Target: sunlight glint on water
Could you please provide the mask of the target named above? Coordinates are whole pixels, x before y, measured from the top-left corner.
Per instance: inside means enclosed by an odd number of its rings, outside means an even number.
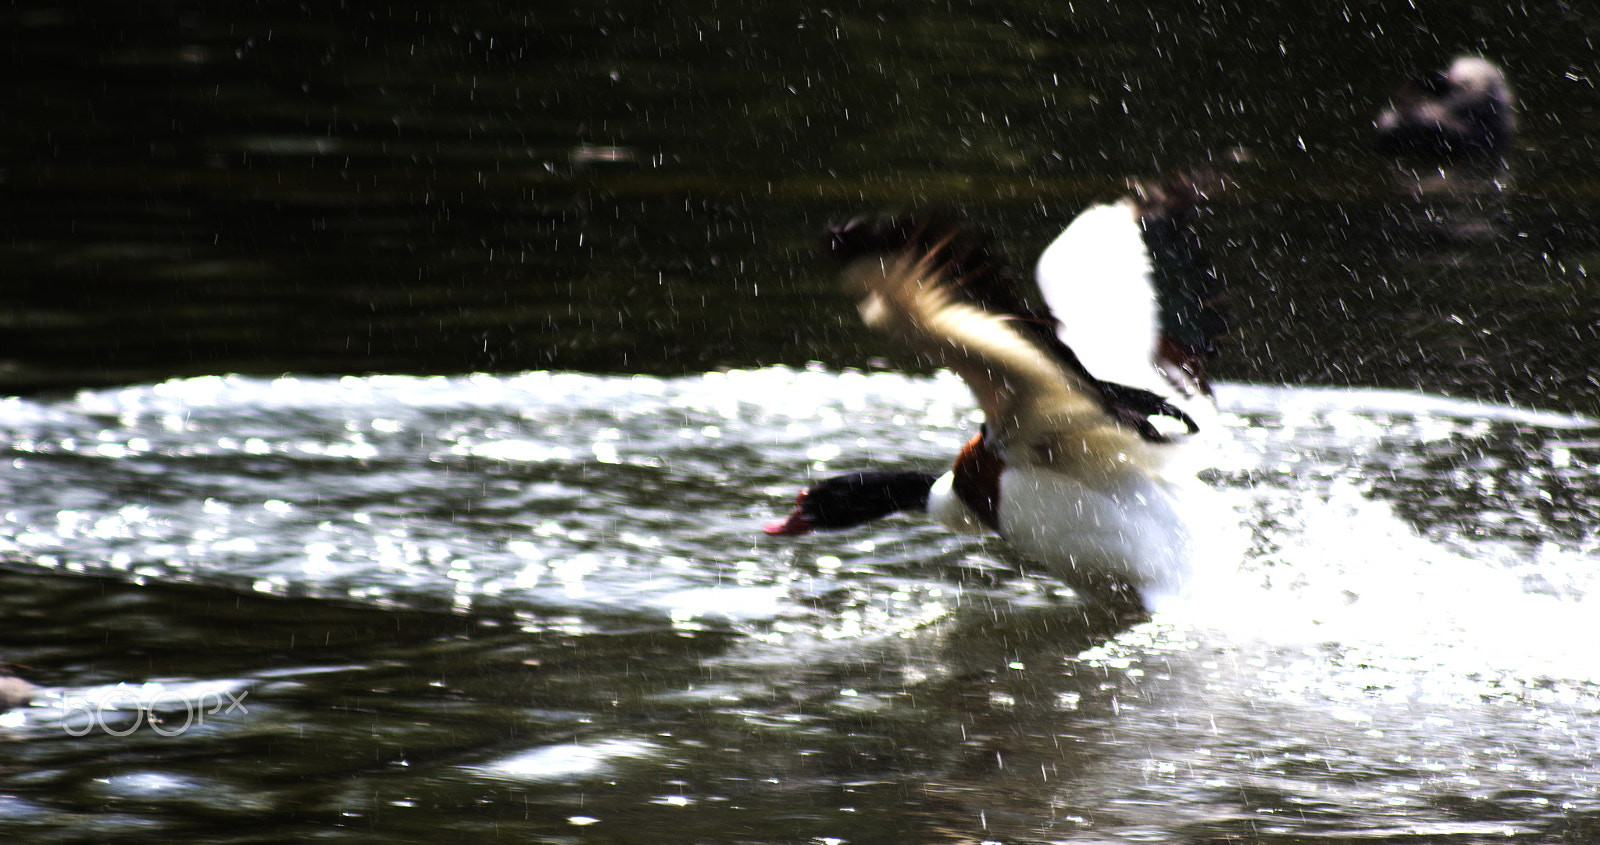
[[[927,782],[927,790],[1008,807],[1030,834],[1092,826],[1128,836],[1231,823],[1242,790],[1267,813],[1264,830],[1408,836],[1421,825],[1439,835],[1494,838],[1534,829],[1437,813],[1431,801],[1536,796],[1551,813],[1583,806],[1590,750],[1600,736],[1596,623],[1590,618],[1600,437],[1588,421],[1404,394],[1223,386],[1219,395],[1229,436],[1202,477],[1217,509],[1219,569],[1193,599],[1099,640],[1060,640],[1084,617],[1058,582],[1013,570],[1002,550],[904,516],[849,533],[775,541],[759,531],[809,477],[871,466],[943,465],[977,425],[964,387],[954,378],[775,369],[668,379],[535,373],[512,377],[288,379],[210,378],[0,405],[9,471],[0,477],[0,541],[11,566],[264,593],[513,617],[527,634],[551,633],[581,646],[592,635],[660,629],[688,639],[725,631],[736,645],[702,660],[683,683],[646,701],[783,733],[822,718],[922,721],[927,699],[985,697],[985,706],[935,714],[923,753],[937,760],[969,753],[1005,764],[968,783],[969,760]],[[534,785],[657,777],[706,745],[673,743],[687,722],[647,738],[622,729],[509,739],[445,777]],[[267,672],[186,681],[133,678],[51,694],[59,699],[97,689],[235,689],[268,706],[276,680]],[[1094,750],[1076,777],[1054,780],[1062,737],[1020,744],[1000,739],[1060,723]],[[115,788],[207,782],[141,769]],[[7,728],[47,730],[65,717],[28,707]],[[938,748],[949,718],[982,741]],[[603,812],[573,808],[563,825],[606,824]],[[658,800],[703,804],[687,785],[660,792]],[[583,711],[555,716],[558,725],[592,723]],[[1369,808],[1354,820],[1339,807]]]
[[[647,573],[661,587],[692,588],[731,572],[736,581],[776,587],[788,576],[756,559],[799,554],[793,546],[756,546],[749,526],[805,481],[805,476],[869,465],[941,464],[974,427],[965,392],[953,379],[771,370],[665,380],[537,373],[518,377],[287,379],[206,378],[83,395],[50,406],[10,399],[5,410],[12,463],[6,539],[18,554],[73,568],[129,570],[153,577],[247,576],[267,589],[348,590],[355,595],[393,599],[410,592],[529,597],[563,603],[560,596],[626,604],[640,597],[625,582]],[[1474,512],[1422,527],[1426,541],[1394,513],[1372,475],[1403,476],[1438,443],[1452,455],[1503,447],[1510,432],[1546,429],[1544,439],[1584,443],[1566,432],[1583,421],[1405,396],[1250,388],[1222,392],[1237,440],[1217,455],[1222,490],[1268,518],[1255,526],[1298,525],[1269,535],[1272,544],[1294,544],[1292,553],[1262,554],[1242,567],[1252,577],[1291,570],[1317,593],[1316,571],[1329,571],[1331,590],[1369,595],[1364,572],[1415,591],[1427,568],[1449,567],[1455,584],[1486,568],[1442,557],[1467,542],[1504,525],[1540,522],[1536,512]],[[1591,537],[1546,536],[1530,549],[1489,543],[1493,555],[1553,557],[1543,579],[1569,593],[1587,587],[1562,570],[1563,548],[1586,549]],[[1559,454],[1567,478],[1585,453],[1560,444],[1533,458],[1519,482],[1535,488]],[[894,522],[874,539],[947,546],[939,535]],[[1423,488],[1447,483],[1458,466],[1396,482]]]
[[[484,602],[605,614],[660,614],[678,622],[871,633],[926,619],[950,573],[917,564],[930,557],[964,567],[993,566],[982,546],[903,518],[864,532],[780,544],[758,537],[757,525],[811,476],[870,465],[943,464],[975,427],[965,391],[955,379],[777,369],[670,379],[532,373],[516,377],[284,379],[205,378],[100,392],[49,405],[12,399],[3,406],[10,463],[3,539],[13,556],[42,566],[170,579],[250,583],[256,590],[468,607]],[[1544,648],[1582,635],[1593,532],[1565,533],[1538,508],[1559,493],[1579,506],[1594,495],[1571,486],[1592,476],[1593,432],[1583,420],[1397,393],[1224,387],[1221,396],[1232,437],[1207,474],[1252,549],[1221,592],[1192,605],[1196,624],[1226,624],[1275,638],[1381,644],[1392,652],[1519,668],[1572,662],[1585,650]],[[1492,464],[1518,491],[1484,507],[1401,516],[1412,495],[1456,488],[1460,472]],[[835,590],[883,592],[878,603],[816,615],[812,598]],[[1594,676],[1580,658],[1569,676]]]

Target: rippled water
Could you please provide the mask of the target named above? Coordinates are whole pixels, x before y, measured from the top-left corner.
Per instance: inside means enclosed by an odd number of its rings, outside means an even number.
[[[43,688],[34,705],[0,710],[0,842],[536,842],[1591,841],[1599,838],[1594,587],[1597,426],[1592,421],[1399,393],[1225,386],[1231,438],[1206,472],[1216,569],[1195,601],[1143,622],[1109,618],[987,544],[903,517],[845,534],[776,541],[759,533],[810,475],[911,463],[937,468],[976,427],[966,390],[951,378],[838,371],[848,365],[911,369],[919,363],[863,328],[814,253],[823,225],[886,207],[948,206],[993,230],[1025,262],[1077,211],[1140,178],[1202,162],[1235,178],[1203,221],[1235,313],[1218,372],[1239,382],[1399,386],[1595,414],[1590,281],[1596,266],[1592,25],[1571,2],[1539,0],[1454,14],[1439,4],[1284,6],[1011,2],[939,6],[603,2],[563,9],[476,2],[336,6],[266,0],[244,5],[23,4],[0,9],[13,33],[0,168],[0,260],[7,266],[1,386],[38,395],[0,400],[0,660]],[[1453,172],[1380,159],[1365,144],[1372,117],[1397,79],[1465,49],[1502,61],[1523,98],[1523,134],[1504,167]]]
[[[810,474],[945,460],[976,426],[966,390],[954,378],[774,368],[667,378],[544,373],[428,378],[204,378],[0,404],[0,535],[9,662],[45,688],[36,703],[0,715],[0,831],[35,841],[406,841],[507,838],[517,841],[1308,841],[1582,841],[1600,830],[1594,755],[1600,736],[1600,672],[1592,607],[1600,428],[1584,419],[1400,393],[1226,386],[1219,393],[1231,435],[1204,475],[1234,549],[1199,599],[1143,622],[1104,618],[1046,576],[1017,570],[1002,549],[908,518],[794,542],[759,533]]]

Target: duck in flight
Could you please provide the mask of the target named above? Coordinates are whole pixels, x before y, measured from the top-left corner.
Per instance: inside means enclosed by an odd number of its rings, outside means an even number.
[[[942,475],[919,471],[858,472],[827,479],[801,492],[791,515],[766,527],[768,534],[787,535],[853,527],[901,510],[922,510],[957,532],[992,533],[1093,601],[1152,609],[1162,597],[1182,593],[1189,579],[1194,541],[1181,505],[1186,446],[1216,424],[1204,366],[1225,326],[1219,302],[1221,287],[1196,242],[1191,224],[1203,191],[1192,178],[1176,177],[1141,188],[1119,202],[1091,207],[1078,216],[1041,256],[1035,273],[1043,308],[1019,294],[1016,278],[982,238],[950,220],[928,217],[873,223],[855,221],[830,232],[828,245],[868,325],[894,335],[965,380],[983,413],[984,424]]]

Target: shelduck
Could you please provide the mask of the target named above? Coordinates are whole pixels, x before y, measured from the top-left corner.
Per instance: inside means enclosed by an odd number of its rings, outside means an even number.
[[[1219,303],[1221,289],[1190,226],[1202,189],[1185,176],[1140,188],[1122,201],[1088,208],[1042,253],[1035,272],[1044,307],[1033,306],[1017,292],[1016,279],[981,238],[949,220],[930,217],[875,223],[856,221],[829,232],[829,250],[841,262],[844,284],[857,295],[865,323],[902,338],[922,354],[962,376],[983,412],[984,424],[942,475],[919,471],[863,471],[830,478],[802,491],[790,516],[765,527],[768,534],[788,535],[856,526],[900,510],[922,510],[955,531],[992,533],[1093,601],[1153,609],[1161,599],[1186,590],[1196,545],[1179,492],[1192,477],[1181,452],[1216,424],[1204,366],[1225,326]]]
[[[1455,58],[1447,70],[1425,73],[1404,83],[1375,121],[1377,145],[1382,152],[1437,157],[1479,156],[1504,153],[1513,141],[1517,127],[1515,95],[1502,69],[1482,57],[1466,55]]]

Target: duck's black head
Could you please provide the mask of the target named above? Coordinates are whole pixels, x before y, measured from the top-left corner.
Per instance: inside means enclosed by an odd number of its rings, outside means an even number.
[[[882,470],[852,473],[827,479],[802,491],[797,498],[795,508],[787,518],[767,525],[764,532],[774,535],[800,535],[815,530],[843,529],[856,526],[901,510],[920,510],[926,508],[930,489],[936,478],[934,474],[916,471],[886,472]]]

